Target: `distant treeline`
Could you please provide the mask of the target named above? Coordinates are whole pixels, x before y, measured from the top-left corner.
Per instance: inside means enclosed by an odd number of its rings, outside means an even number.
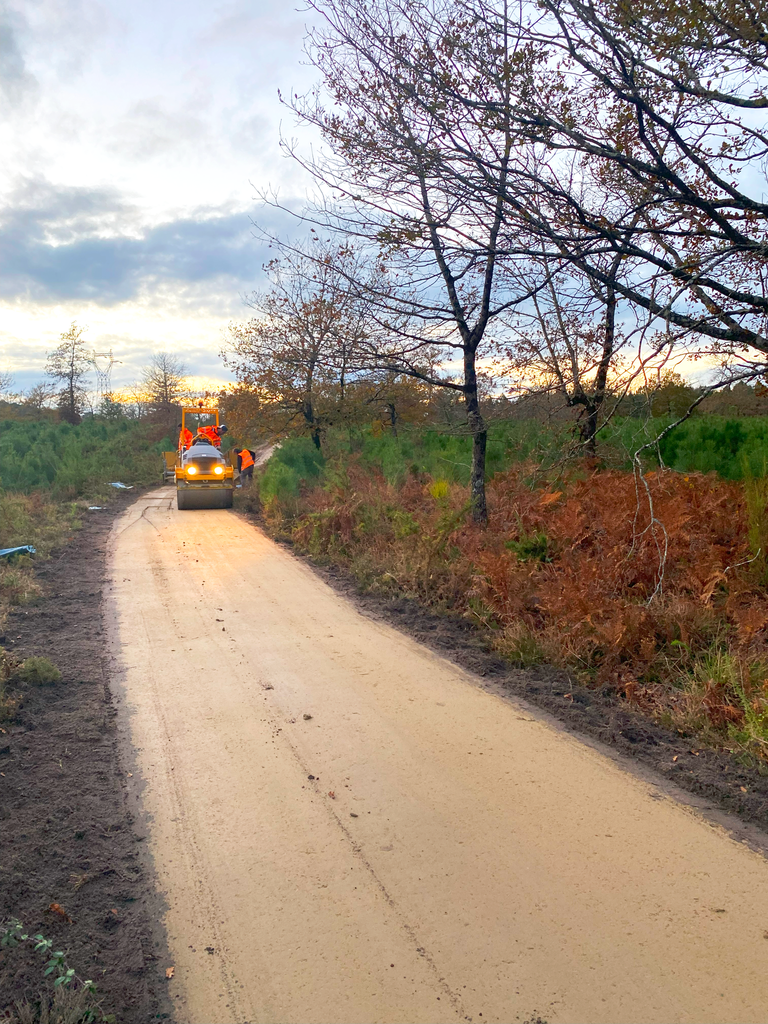
[[[661,386],[620,396],[609,396],[605,404],[604,414],[611,414],[618,418],[658,418],[684,415],[705,390],[681,382]],[[731,418],[768,416],[768,388],[761,385],[752,386],[743,382],[714,392],[703,399],[693,412],[694,416],[712,415]],[[490,402],[492,415],[513,419],[533,419],[543,421],[576,421],[582,409],[577,405],[568,406],[561,394],[540,392],[520,397],[516,400],[494,399]]]

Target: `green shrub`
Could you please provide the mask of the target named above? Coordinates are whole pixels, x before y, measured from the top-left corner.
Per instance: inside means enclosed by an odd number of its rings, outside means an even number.
[[[723,478],[736,480],[744,478],[746,474],[756,477],[762,476],[768,459],[768,417],[747,417],[736,420],[715,416],[702,416],[692,418],[674,429],[660,444],[661,454],[666,466],[681,472],[715,472]]]
[[[75,498],[84,494],[103,493],[110,481],[120,480],[128,484],[146,484],[158,480],[160,475],[160,452],[173,443],[166,438],[159,442],[153,441],[153,427],[124,420],[111,422],[97,418],[87,418],[78,426],[46,420],[33,421],[7,420],[0,422],[0,480],[4,489],[17,492],[48,491],[58,498]]]
[[[297,437],[287,439],[272,455],[270,462],[284,465],[292,469],[300,479],[314,479],[319,477],[325,464],[325,458],[321,450],[317,448],[309,438]]]
[[[24,661],[17,672],[18,678],[23,682],[34,685],[51,685],[60,682],[62,677],[60,670],[45,656],[33,656]]]
[[[530,535],[524,534],[516,541],[510,540],[505,542],[505,547],[515,553],[519,561],[530,561],[551,562],[550,540],[544,532],[538,532]]]
[[[430,477],[441,495],[446,484],[469,484],[473,439],[459,427],[449,431],[408,425],[401,425],[398,436],[367,428],[353,435],[346,429],[330,428],[325,435],[322,452],[307,438],[290,438],[274,452],[262,477],[262,500],[278,493],[295,497],[302,482],[319,479],[332,486],[342,484],[350,457],[358,458],[370,470],[380,472],[391,486],[399,488],[411,477]],[[679,472],[715,472],[721,477],[734,480],[765,476],[764,466],[768,465],[768,417],[745,417],[734,419],[700,414],[678,425],[655,446],[654,440],[672,421],[671,416],[647,418],[632,417],[614,418],[598,433],[598,454],[607,467],[632,470],[634,453],[649,444],[642,457],[645,470],[662,464]],[[516,464],[527,462],[537,465],[537,475],[561,464],[564,456],[579,453],[572,423],[547,424],[534,420],[493,421],[489,426],[486,468],[488,480]],[[275,469],[278,464],[291,470],[294,476]]]
[[[448,497],[450,490],[450,484],[444,479],[437,479],[430,485],[429,490],[432,497],[438,502],[443,501]]]
[[[307,438],[289,438],[270,458],[268,468],[278,462],[291,467],[302,481],[322,477],[325,482],[336,483],[351,455],[359,456],[364,465],[380,472],[391,486],[401,486],[409,476],[429,475],[436,480],[465,485],[469,482],[472,452],[472,438],[461,428],[447,432],[436,429],[403,425],[398,436],[366,428],[353,435],[346,429],[330,428],[325,435],[322,452]],[[515,463],[532,458],[545,462],[562,451],[565,436],[562,426],[555,429],[533,421],[504,421],[491,424],[488,437],[487,470],[489,477]]]
[[[306,480],[318,480],[325,465],[325,459],[322,453],[309,438],[297,437],[288,439],[274,451],[259,479],[259,495],[262,501],[266,503],[275,499],[282,501],[298,496],[301,483]]]
[[[301,479],[296,471],[282,462],[271,462],[259,480],[259,495],[263,503],[267,503],[273,500],[284,501],[298,496]]]

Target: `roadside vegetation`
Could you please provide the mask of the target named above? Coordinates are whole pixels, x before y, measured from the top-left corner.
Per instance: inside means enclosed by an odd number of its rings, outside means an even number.
[[[183,366],[165,354],[157,355],[143,373],[139,403],[118,403],[110,393],[103,393],[95,407],[95,394],[88,390],[88,374],[93,370],[82,330],[74,324],[62,334],[60,345],[48,356],[47,377],[24,394],[14,394],[12,375],[0,372],[0,385],[4,396],[0,404],[0,549],[32,546],[34,554],[23,552],[0,558],[0,630],[11,607],[35,605],[44,595],[34,572],[35,563],[65,545],[79,528],[89,506],[106,504],[114,493],[113,482],[130,487],[146,486],[160,480],[161,451],[175,447],[177,403],[183,396]],[[15,702],[8,689],[23,680],[0,649],[0,717],[11,715]]]
[[[96,986],[92,980],[80,978],[68,962],[66,952],[55,948],[53,940],[40,933],[31,935],[18,920],[0,922],[0,948],[7,951],[16,950],[16,955],[26,954],[40,961],[40,990],[33,999],[20,998],[3,1018],[11,1024],[116,1024],[115,1015],[105,1015],[97,996]],[[66,914],[58,904],[52,903],[49,909],[53,913],[66,918]]]
[[[149,425],[129,421],[124,418],[112,422],[101,417],[91,417],[77,425],[61,422],[0,420],[0,484],[7,493],[47,493],[54,500],[73,500],[84,497],[96,499],[107,497],[110,482],[118,481],[131,485],[142,485],[157,481],[160,455],[164,447],[174,447],[175,442]]]
[[[635,438],[642,424],[618,423],[607,451],[621,466],[563,459],[557,431],[549,438],[527,424],[499,423],[491,432],[487,528],[479,530],[470,517],[469,439],[405,427],[397,438],[379,430],[328,431],[321,451],[308,438],[289,438],[276,450],[258,479],[258,499],[267,529],[316,559],[346,567],[362,588],[388,597],[405,595],[442,614],[469,618],[508,662],[523,668],[544,663],[562,668],[586,687],[607,688],[671,729],[768,766],[768,479],[749,470],[762,459],[762,423],[705,417],[684,426],[696,436],[722,435],[742,439],[733,458],[730,447],[718,447],[722,476],[687,468],[661,469],[652,450],[641,476],[630,471],[632,444],[622,449],[621,438]],[[681,463],[685,450],[673,431],[665,447]],[[254,506],[257,489],[240,500]],[[741,481],[727,478],[741,465]]]
[[[396,437],[379,422],[350,430],[329,429],[321,449],[293,437],[276,451],[260,481],[262,498],[298,493],[299,482],[316,476],[328,460],[341,465],[348,457],[357,458],[361,464],[379,471],[390,484],[398,485],[415,471],[455,483],[468,484],[470,471],[471,439],[459,432],[446,433],[439,425],[403,425]],[[768,417],[733,419],[710,415],[691,419],[675,427],[656,445],[653,440],[673,422],[671,416],[654,419],[629,418],[613,420],[601,434],[599,468],[632,470],[637,449],[649,445],[641,459],[644,469],[668,468],[683,473],[714,473],[729,481],[764,477],[768,463]],[[531,419],[522,421],[497,420],[489,423],[487,460],[489,477],[524,461],[549,472],[571,461],[572,425],[566,424],[553,425]]]
[[[78,528],[88,505],[105,503],[114,492],[110,484],[118,481],[130,486],[142,486],[156,481],[159,476],[160,453],[167,444],[151,426],[124,421],[112,422],[90,417],[77,425],[44,419],[36,421],[6,419],[0,422],[0,549],[28,546],[35,548],[35,555],[24,553],[0,560],[0,628],[10,607],[30,605],[38,601],[42,592],[34,573],[34,562],[64,545]]]

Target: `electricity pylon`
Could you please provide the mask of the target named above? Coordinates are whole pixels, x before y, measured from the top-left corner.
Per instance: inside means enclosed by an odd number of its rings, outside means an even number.
[[[90,361],[95,371],[97,383],[97,407],[100,407],[104,399],[111,397],[111,377],[112,367],[117,363],[121,363],[121,361],[115,359],[111,349],[107,352],[100,352],[93,351],[90,356]]]

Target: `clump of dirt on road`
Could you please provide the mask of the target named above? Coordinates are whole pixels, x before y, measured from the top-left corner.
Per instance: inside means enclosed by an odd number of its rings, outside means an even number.
[[[44,595],[37,605],[18,609],[9,614],[0,643],[14,660],[46,656],[60,669],[62,679],[45,685],[11,683],[11,696],[17,699],[0,728],[0,922],[18,918],[30,934],[40,933],[54,941],[54,950],[62,950],[80,978],[93,979],[104,1014],[114,1014],[118,1024],[142,1024],[171,1017],[165,989],[163,936],[156,929],[160,908],[143,850],[143,836],[136,834],[125,799],[112,695],[109,684],[101,606],[107,539],[113,519],[133,500],[131,495],[115,495],[107,509],[90,513],[71,543],[37,566],[35,575]],[[24,996],[33,1003],[42,989],[44,960],[27,945],[0,951],[0,1014]]]

